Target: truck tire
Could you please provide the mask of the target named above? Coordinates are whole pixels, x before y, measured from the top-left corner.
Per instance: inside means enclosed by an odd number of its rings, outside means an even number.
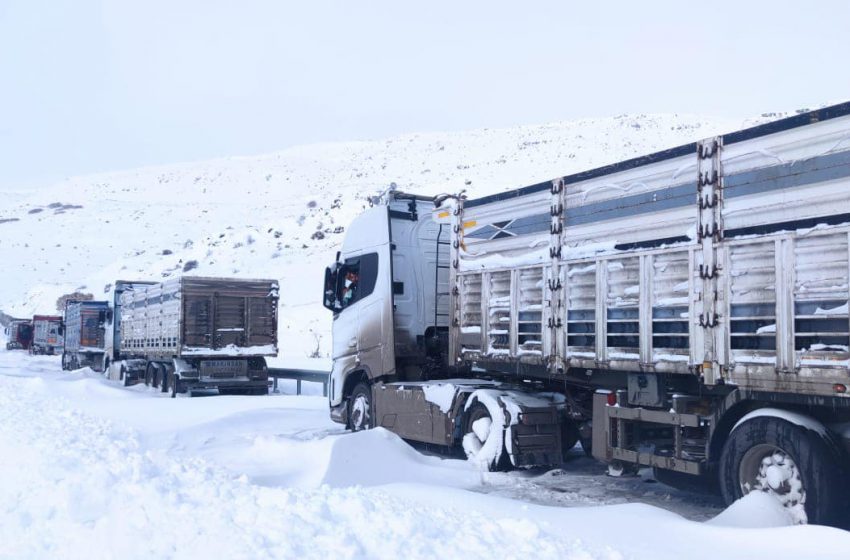
[[[164,364],[158,364],[157,367],[158,375],[160,390],[163,394],[169,392],[168,375],[168,367]]]
[[[153,364],[149,362],[146,366],[144,382],[146,386],[153,386],[155,373],[154,369]]]
[[[487,407],[480,402],[474,402],[466,412],[464,424],[463,449],[469,460],[475,461],[479,453],[490,438],[497,437],[491,429],[493,425],[492,418]],[[492,472],[509,470],[511,466],[510,460],[502,442],[501,447],[495,458],[490,458],[487,462],[477,461],[480,467]]]
[[[841,474],[842,457],[839,448],[828,436],[777,416],[758,416],[745,421],[733,429],[724,446],[720,461],[720,487],[726,503],[730,504],[751,491],[763,491],[777,497],[799,523],[833,524],[841,521],[841,511],[845,503],[845,488]]]
[[[130,387],[130,380],[127,367],[125,363],[121,361],[119,371],[119,379],[122,383],[124,387]]]
[[[180,391],[180,383],[179,379],[174,371],[168,371],[168,378],[169,386],[171,393],[171,398],[175,398]]]
[[[368,383],[361,382],[355,386],[349,399],[349,413],[348,417],[349,429],[354,432],[369,429],[374,426],[373,421],[372,394],[371,387]]]
[[[67,354],[63,351],[61,359],[61,366],[63,371],[68,371],[70,368],[68,362],[68,358]]]

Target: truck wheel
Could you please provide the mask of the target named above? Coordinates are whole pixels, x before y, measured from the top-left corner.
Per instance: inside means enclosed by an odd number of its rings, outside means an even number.
[[[174,371],[169,368],[166,368],[166,372],[164,378],[163,388],[163,392],[170,392],[171,398],[176,398],[178,391],[178,380]]]
[[[373,427],[372,412],[372,398],[371,387],[366,383],[358,383],[352,392],[349,402],[349,428],[354,432],[372,428]]]
[[[146,386],[152,386],[154,380],[154,376],[155,372],[152,363],[148,363],[145,370],[145,378],[144,382]]]
[[[161,391],[163,393],[169,392],[169,368],[163,364],[158,364],[157,370],[159,373],[158,377]]]
[[[734,429],[725,443],[720,462],[720,484],[724,499],[728,505],[751,491],[761,491],[776,497],[792,514],[799,523],[829,524],[838,522],[845,495],[840,468],[842,462],[838,446],[827,436],[779,417],[758,416],[744,422]]]
[[[126,387],[130,386],[130,381],[127,367],[125,363],[121,362],[119,372],[119,380],[122,381],[123,386]]]
[[[488,471],[504,471],[510,469],[510,460],[505,450],[503,441],[497,441],[501,439],[496,431],[502,429],[498,426],[494,427],[491,415],[486,406],[480,402],[476,402],[467,410],[464,426],[464,434],[462,442],[463,449],[468,459],[475,462]],[[487,442],[494,438],[492,445],[497,445],[501,448],[495,452],[494,457],[480,458]]]
[[[61,366],[63,371],[68,371],[69,369],[68,359],[67,355],[64,351],[62,354],[61,361]]]

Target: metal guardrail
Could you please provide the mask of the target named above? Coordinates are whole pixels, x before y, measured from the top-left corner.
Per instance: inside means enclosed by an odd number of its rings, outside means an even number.
[[[301,386],[303,381],[322,383],[323,387],[323,396],[327,397],[329,376],[329,372],[318,370],[312,370],[292,368],[268,368],[268,374],[273,380],[272,393],[279,393],[278,386],[278,379],[283,379],[296,380],[296,389],[297,395],[301,395]]]

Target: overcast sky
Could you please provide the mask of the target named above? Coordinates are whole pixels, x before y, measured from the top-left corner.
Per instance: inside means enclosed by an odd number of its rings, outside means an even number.
[[[850,98],[850,2],[647,1],[597,2],[405,1],[239,0],[0,0],[0,187],[36,186],[78,174],[160,163],[267,152],[316,141],[378,138],[405,132],[497,127],[633,112],[679,112],[738,117]]]

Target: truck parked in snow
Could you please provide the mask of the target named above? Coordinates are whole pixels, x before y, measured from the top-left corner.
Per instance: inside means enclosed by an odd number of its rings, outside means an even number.
[[[58,316],[36,315],[32,318],[33,332],[33,338],[29,350],[30,354],[43,355],[53,355],[63,348],[62,321],[62,317]]]
[[[382,426],[410,440],[463,448],[471,459],[488,468],[557,465],[578,441],[614,474],[651,466],[661,481],[718,487],[728,503],[753,490],[775,495],[800,520],[833,524],[847,509],[850,439],[850,252],[850,102],[476,200],[455,196],[432,198],[393,192],[350,224],[340,253],[325,274],[324,305],[333,312],[333,367],[330,383],[330,417],[354,430]]]
[[[66,301],[63,324],[64,348],[62,355],[62,366],[64,370],[77,369],[83,367],[90,367],[96,371],[102,371],[104,361],[106,320],[109,307],[106,301],[71,301]]]
[[[233,393],[268,394],[268,374],[265,357],[277,355],[277,310],[279,286],[277,281],[194,277],[181,277],[158,283],[121,282],[116,284],[114,306],[110,319],[113,326],[110,375],[129,384],[138,379],[175,396],[179,392],[216,388],[220,394]]]
[[[31,344],[33,336],[33,326],[31,320],[27,319],[11,319],[5,329],[5,334],[7,339],[6,350],[21,349],[28,350]]]
[[[128,369],[125,364],[121,352],[121,298],[124,293],[139,288],[156,284],[156,282],[148,281],[131,281],[119,280],[107,288],[109,307],[106,315],[104,352],[102,370],[109,379],[122,382],[126,387],[133,384],[138,380],[133,376],[138,373],[136,369]],[[145,371],[142,367],[142,376]]]

